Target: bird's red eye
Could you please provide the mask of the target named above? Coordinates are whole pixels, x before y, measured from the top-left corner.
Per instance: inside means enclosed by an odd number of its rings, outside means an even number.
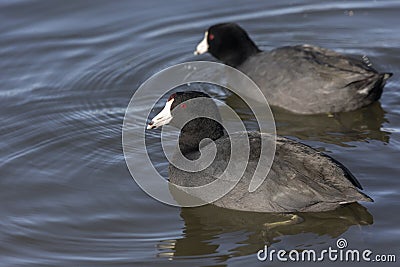
[[[183,104],[182,103],[180,107],[184,109],[188,106],[184,103]]]
[[[176,94],[175,92],[174,94],[173,94],[169,97],[167,102],[168,102],[173,99],[175,98]]]
[[[209,33],[208,38],[210,41],[214,39],[216,37],[212,34],[210,34]]]

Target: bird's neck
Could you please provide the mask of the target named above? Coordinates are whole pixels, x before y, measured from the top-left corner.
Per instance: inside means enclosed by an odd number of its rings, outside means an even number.
[[[225,63],[226,64],[232,67],[237,67],[242,64],[250,57],[257,54],[257,53],[262,52],[256,45],[253,41],[249,39],[246,45],[242,45],[233,49],[228,50],[221,55],[218,59]]]
[[[181,131],[179,138],[179,147],[182,154],[186,156],[191,153],[199,152],[199,148],[200,142],[204,139],[208,138],[212,140],[216,140],[224,135],[224,131],[221,124],[213,120],[206,118],[198,118],[191,121],[184,126]]]

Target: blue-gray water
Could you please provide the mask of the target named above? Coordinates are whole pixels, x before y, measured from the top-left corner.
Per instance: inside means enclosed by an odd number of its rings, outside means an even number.
[[[400,123],[400,99],[399,86],[400,60],[399,1],[208,1],[151,1],[21,1],[0,1],[0,249],[0,266],[244,266],[266,266],[283,265],[278,262],[258,262],[255,253],[267,243],[276,249],[324,249],[335,244],[337,237],[346,237],[350,248],[367,248],[377,253],[396,254],[400,261],[399,193]],[[275,110],[279,134],[295,138],[326,152],[345,164],[352,171],[375,202],[323,214],[305,215],[305,223],[296,226],[271,229],[263,227],[264,222],[275,219],[265,214],[241,213],[209,207],[182,209],[167,206],[150,198],[135,184],[126,167],[121,146],[121,130],[124,113],[131,97],[140,84],[159,70],[177,63],[193,60],[212,60],[209,55],[193,56],[193,51],[208,26],[225,21],[239,22],[263,49],[292,44],[311,43],[358,56],[367,55],[376,69],[395,73],[386,87],[380,102],[358,111],[334,116],[297,116]],[[168,164],[156,155],[156,165],[164,170]],[[149,153],[159,153],[154,143],[149,148]],[[387,262],[378,266],[396,266]],[[306,267],[310,263],[296,263]],[[340,263],[325,262],[330,266]]]

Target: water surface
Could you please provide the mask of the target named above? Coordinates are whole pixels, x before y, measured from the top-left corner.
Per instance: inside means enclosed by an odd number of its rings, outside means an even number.
[[[321,250],[334,245],[338,237],[345,237],[352,248],[368,248],[377,253],[398,253],[400,246],[399,209],[400,101],[399,84],[400,62],[399,1],[241,1],[122,1],[20,1],[0,2],[0,117],[1,121],[0,158],[0,266],[244,266],[282,265],[277,262],[257,263],[256,252],[266,244],[276,249],[299,249],[310,248]],[[278,46],[308,43],[319,45],[357,56],[367,55],[376,69],[394,73],[379,102],[357,111],[334,115],[300,116],[274,109],[278,133],[301,141],[327,153],[343,163],[352,171],[375,202],[349,206],[333,212],[304,215],[305,223],[290,227],[267,229],[264,224],[277,218],[263,214],[234,212],[210,206],[192,209],[181,209],[167,206],[150,198],[135,184],[126,167],[121,147],[121,128],[126,107],[135,91],[147,78],[166,67],[189,60],[213,60],[210,55],[194,56],[193,51],[208,26],[225,21],[239,22],[263,49],[271,49]],[[167,165],[159,150],[156,133],[149,138],[149,153],[153,154],[156,166],[165,172]],[[235,99],[219,96],[241,111]],[[251,120],[243,111],[242,116],[251,125]]]

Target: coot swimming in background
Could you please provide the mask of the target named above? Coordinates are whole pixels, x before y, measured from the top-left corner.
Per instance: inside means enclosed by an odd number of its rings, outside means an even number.
[[[197,172],[187,172],[177,168],[171,163],[169,167],[169,178],[171,182],[181,186],[191,187],[205,185],[217,179],[225,169],[230,158],[231,139],[233,143],[238,137],[248,136],[250,147],[250,158],[243,158],[248,164],[244,174],[234,189],[213,204],[221,207],[238,210],[262,212],[312,212],[332,210],[344,204],[360,201],[372,201],[372,199],[357,189],[362,189],[360,184],[347,168],[332,158],[305,145],[283,137],[276,137],[276,151],[272,167],[267,177],[261,185],[253,192],[248,191],[250,181],[260,158],[261,138],[271,142],[271,135],[258,132],[238,132],[227,136],[221,124],[214,120],[210,119],[210,113],[218,113],[218,109],[215,103],[207,94],[194,91],[176,93],[170,96],[163,110],[151,120],[146,129],[154,129],[167,124],[175,126],[180,124],[179,120],[187,114],[195,114],[197,117],[184,125],[180,132],[179,145],[184,156],[189,159],[197,159],[200,155],[199,149],[200,141],[208,138],[213,140],[217,151],[216,156],[212,164],[204,170]],[[189,99],[204,98],[209,100],[205,106],[203,102],[188,102]],[[202,147],[202,153],[214,146],[209,143]]]
[[[224,63],[240,70],[249,76],[260,88],[271,105],[278,106],[295,113],[304,114],[333,113],[355,110],[371,103],[379,99],[386,81],[393,74],[389,73],[379,73],[364,61],[349,57],[330,50],[310,45],[285,46],[269,51],[261,51],[240,26],[234,23],[224,23],[211,26],[205,33],[204,39],[198,44],[195,54],[201,54],[208,52],[216,58]]]

